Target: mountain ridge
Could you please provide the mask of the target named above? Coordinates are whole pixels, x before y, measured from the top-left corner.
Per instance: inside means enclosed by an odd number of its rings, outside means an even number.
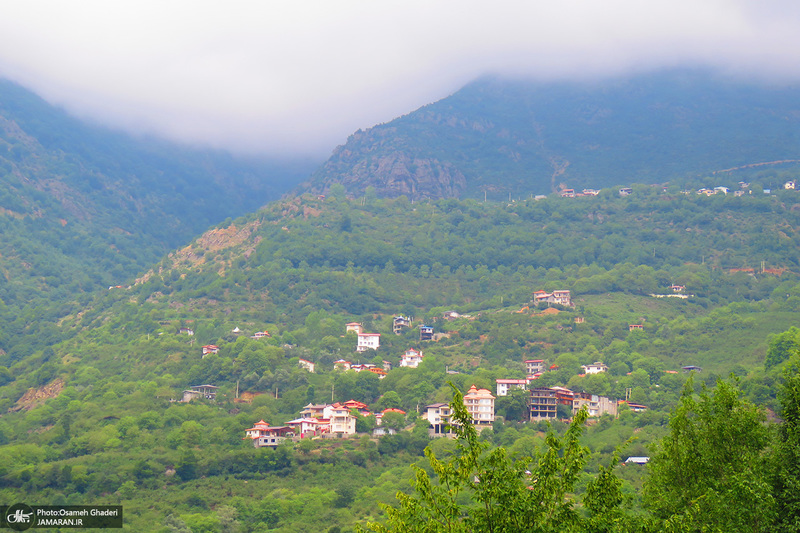
[[[599,188],[634,182],[658,183],[673,180],[696,180],[714,171],[769,161],[794,160],[800,155],[800,91],[793,87],[769,87],[694,71],[671,71],[589,83],[552,82],[548,83],[485,78],[473,82],[452,95],[389,122],[352,134],[313,175],[307,186],[312,191],[325,192],[337,181],[355,196],[372,186],[380,196],[408,195],[411,199],[453,197],[482,197],[487,193],[498,199],[554,192],[559,186]]]

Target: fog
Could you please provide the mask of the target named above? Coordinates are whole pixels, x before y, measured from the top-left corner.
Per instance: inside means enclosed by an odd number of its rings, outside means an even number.
[[[800,79],[800,6],[790,1],[605,0],[521,1],[407,1],[307,0],[302,2],[116,1],[35,1],[5,4],[0,22],[0,75],[18,82],[78,116],[137,133],[155,134],[177,141],[207,145],[244,153],[324,156],[355,130],[387,121],[449,95],[474,78],[487,74],[534,78],[539,80],[599,78],[681,66],[704,67],[730,74],[782,83]]]

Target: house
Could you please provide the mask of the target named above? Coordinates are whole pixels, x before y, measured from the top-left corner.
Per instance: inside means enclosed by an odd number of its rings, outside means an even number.
[[[647,410],[647,406],[646,406],[639,404],[632,403],[625,400],[619,400],[618,402],[618,406],[625,404],[629,407],[631,411],[638,412],[643,412]]]
[[[356,332],[354,333],[358,334],[362,333],[362,327],[361,323],[353,322],[346,324],[346,329],[345,334],[351,331]]]
[[[385,371],[391,371],[393,366],[392,367],[392,363],[389,361],[383,360],[382,362],[382,366]]]
[[[449,426],[450,424],[451,410],[449,404],[445,403],[437,403],[426,406],[426,415],[427,420],[430,425],[429,431],[429,435],[434,437],[439,436],[445,436],[453,434]]]
[[[255,447],[276,447],[286,439],[287,435],[293,434],[293,428],[289,426],[283,426],[271,427],[262,419],[251,428],[245,430],[246,434],[242,440],[251,439]]]
[[[472,418],[473,424],[480,430],[486,427],[491,427],[495,419],[495,398],[488,389],[479,389],[473,384],[463,398],[464,405]]]
[[[714,190],[715,194],[718,193],[728,194],[729,190],[727,187],[721,186],[716,186],[718,187],[714,187]]]
[[[611,400],[606,397],[581,392],[574,395],[573,402],[573,414],[577,413],[583,406],[586,406],[589,417],[598,417],[604,414],[609,414],[613,416],[617,416],[618,410],[618,404],[615,400]]]
[[[264,331],[257,332],[250,338],[256,339],[260,339],[269,337],[271,336],[266,330]]]
[[[498,397],[507,395],[511,388],[515,388],[524,390],[527,389],[528,381],[527,379],[496,379],[496,394]]]
[[[619,191],[620,196],[627,196],[631,194],[632,194],[633,191],[632,188],[620,188]]]
[[[411,327],[411,320],[409,317],[399,316],[395,316],[393,319],[393,323],[392,330],[394,334],[399,335],[403,328],[407,328]]]
[[[351,365],[350,370],[352,370],[356,372],[367,371],[368,371],[376,367],[376,365],[369,363],[362,363],[360,364],[355,364]]]
[[[573,404],[575,393],[567,388],[555,386],[550,388],[556,392],[556,397],[559,404],[565,405],[571,407]]]
[[[182,402],[188,402],[195,399],[202,399],[215,400],[218,387],[206,384],[207,385],[193,386],[188,390],[183,391],[183,395]]]
[[[298,361],[299,365],[306,370],[311,373],[315,373],[315,363],[309,361],[302,358],[301,357]]]
[[[530,392],[530,421],[556,419],[557,415],[557,410],[558,400],[556,396],[556,391],[550,388],[544,387],[535,387]]]
[[[374,367],[368,369],[370,373],[371,372],[377,375],[378,375],[379,379],[383,379],[388,375],[387,371],[382,368]]]
[[[458,312],[454,311],[448,311],[443,313],[443,318],[446,320],[453,320],[459,318],[461,316]]]
[[[351,369],[352,365],[352,363],[343,359],[341,359],[334,362],[334,370],[344,370],[346,371]]]
[[[555,304],[566,306],[572,306],[570,290],[555,290],[551,293],[541,290],[540,290],[533,293],[534,304],[542,303]]]
[[[206,345],[202,347],[202,355],[205,356],[209,354],[216,354],[220,351],[219,350],[218,346],[214,345]]]
[[[302,419],[311,418],[315,418],[319,419],[324,418],[324,411],[328,404],[312,404],[310,403],[304,407],[300,414]]]
[[[343,403],[342,405],[350,410],[354,409],[359,412],[362,416],[368,416],[372,415],[367,405],[361,402],[352,399]]]
[[[343,435],[348,435],[355,434],[356,430],[356,417],[350,413],[350,409],[344,405],[337,402],[332,405],[325,406],[324,417],[330,421],[330,433],[337,433]]]
[[[600,190],[592,189],[583,189],[581,193],[585,196],[595,196],[599,195]]]
[[[367,350],[374,350],[379,348],[380,344],[380,334],[376,333],[357,333],[357,343],[356,352],[363,352]]]
[[[791,181],[787,181],[784,185],[784,189],[787,190],[795,190],[796,188],[796,180],[789,180]]]
[[[231,329],[231,333],[237,334],[241,333],[241,331],[239,327],[237,325],[232,331]]]
[[[573,198],[575,197],[575,193],[574,189],[564,189],[559,193],[562,198]]]
[[[385,414],[393,412],[402,414],[404,417],[406,414],[406,412],[398,408],[387,408],[380,412],[381,413],[376,413],[375,416],[377,426],[382,426],[382,419]]]
[[[698,366],[691,365],[687,365],[682,367],[683,372],[689,372],[693,371],[700,372],[702,371],[702,368]]]
[[[625,465],[629,464],[644,465],[649,462],[650,458],[646,456],[631,456],[626,459],[624,463]]]
[[[642,330],[643,330],[643,325],[641,324],[631,324],[633,325],[629,325],[629,331]]]
[[[400,367],[417,368],[422,361],[423,357],[423,352],[410,348],[401,356]]]
[[[526,372],[528,376],[533,375],[544,371],[544,361],[540,359],[533,360],[528,360],[524,361],[526,368]]]
[[[685,291],[686,287],[685,286],[673,284],[670,287],[673,292],[681,292]]]
[[[188,327],[182,327],[178,329],[178,334],[185,334],[191,336],[195,334],[194,330]]]
[[[420,328],[420,341],[428,341],[433,339],[434,332],[433,327],[422,325],[421,324]]]
[[[286,425],[292,428],[293,432],[303,438],[310,436],[318,436],[328,433],[330,429],[330,424],[329,420],[321,418],[310,417],[306,418],[300,418],[287,422]]]
[[[608,367],[601,362],[596,362],[589,365],[580,365],[585,374],[595,374],[609,371],[608,370]]]

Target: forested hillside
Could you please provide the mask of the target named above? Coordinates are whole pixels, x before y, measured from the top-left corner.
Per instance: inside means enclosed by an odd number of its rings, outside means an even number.
[[[119,285],[167,253],[223,219],[248,213],[276,198],[311,170],[308,162],[237,159],[225,153],[198,150],[149,139],[138,139],[82,122],[53,107],[25,89],[8,81],[0,81],[0,239],[2,243],[0,297],[3,303],[0,348],[11,351],[22,334],[32,338],[50,337],[52,320],[85,304],[88,294],[111,285]]]
[[[607,189],[596,196],[497,203],[455,199],[413,203],[406,199],[346,198],[340,187],[324,198],[310,195],[284,200],[210,230],[139,275],[67,312],[51,330],[46,349],[22,336],[26,350],[9,351],[0,357],[0,492],[1,501],[122,503],[132,530],[190,531],[347,531],[368,520],[384,521],[378,503],[392,503],[397,490],[405,490],[427,444],[443,460],[459,452],[449,439],[428,440],[427,423],[418,417],[427,404],[447,401],[473,384],[494,390],[495,378],[523,378],[525,359],[543,359],[550,368],[536,384],[562,386],[647,406],[596,420],[579,439],[587,448],[568,491],[586,497],[600,466],[615,463],[614,449],[636,434],[623,453],[642,456],[669,431],[668,421],[691,374],[690,393],[737,375],[740,383],[719,398],[743,396],[760,407],[779,413],[783,366],[800,342],[794,326],[800,303],[800,192],[701,195],[635,184],[629,197]],[[255,449],[243,435],[260,418],[276,427],[297,417],[305,404],[352,400],[367,404],[373,412],[393,407],[407,412],[396,435],[371,438],[374,417],[358,418],[358,438],[301,442],[272,449]],[[497,400],[498,422],[480,436],[481,443],[523,456],[561,446],[545,440],[546,422],[526,423],[525,395],[515,394]],[[635,513],[651,512],[653,503],[643,497],[644,466],[619,470],[626,508]],[[355,353],[356,334],[345,334],[345,324],[356,321],[381,337],[379,350]],[[532,301],[534,290],[569,289],[575,307],[536,307]],[[382,380],[373,372],[334,371],[338,359],[394,366]],[[215,401],[176,402],[188,387],[205,383],[219,387]],[[400,357],[409,347],[421,350],[425,358],[419,368],[398,368]],[[392,334],[392,316],[412,316],[414,327]],[[581,365],[604,362],[609,372],[581,376]],[[420,341],[420,324],[433,326],[437,341]],[[317,363],[313,374],[299,366],[300,358]],[[681,372],[683,366],[702,367],[698,375]],[[557,421],[552,428],[561,435],[568,425]],[[202,354],[207,345],[217,346],[217,353]]]
[[[598,188],[633,182],[655,183],[685,179],[695,180],[712,172],[765,162],[786,161],[796,167],[800,156],[798,88],[770,86],[717,76],[701,71],[668,71],[615,80],[541,83],[488,78],[470,84],[446,98],[391,121],[353,134],[313,176],[310,186],[321,193],[337,182],[356,195],[373,186],[381,197],[405,195],[413,199],[447,197],[504,199],[551,193],[562,183],[571,188]]]

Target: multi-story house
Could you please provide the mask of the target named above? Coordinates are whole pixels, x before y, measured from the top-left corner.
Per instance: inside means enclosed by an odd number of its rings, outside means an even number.
[[[543,420],[553,420],[557,418],[557,412],[558,398],[555,390],[545,387],[537,387],[530,390],[530,421]]]
[[[449,428],[450,422],[451,410],[449,404],[445,403],[437,403],[426,406],[428,423],[430,424],[429,433],[432,436],[442,436],[451,435],[453,431]]]
[[[495,419],[495,409],[494,411],[495,398],[488,389],[479,389],[473,384],[468,391],[463,397],[464,404],[473,421],[473,424],[479,429],[486,427],[491,427]]]
[[[496,395],[499,397],[508,395],[509,391],[514,388],[525,390],[528,384],[528,379],[496,379]]]
[[[404,367],[417,368],[423,359],[423,354],[421,351],[410,348],[401,356],[400,367]]]
[[[380,334],[376,333],[358,333],[356,352],[363,352],[367,350],[375,350],[379,348],[380,344]]]
[[[534,360],[527,360],[524,362],[526,366],[526,375],[531,376],[544,371],[544,361],[540,359],[536,359]]]
[[[589,417],[598,417],[604,414],[609,414],[613,416],[617,416],[618,409],[618,405],[617,401],[601,396],[581,392],[575,394],[573,400],[573,414],[577,413],[581,407],[586,406]]]

